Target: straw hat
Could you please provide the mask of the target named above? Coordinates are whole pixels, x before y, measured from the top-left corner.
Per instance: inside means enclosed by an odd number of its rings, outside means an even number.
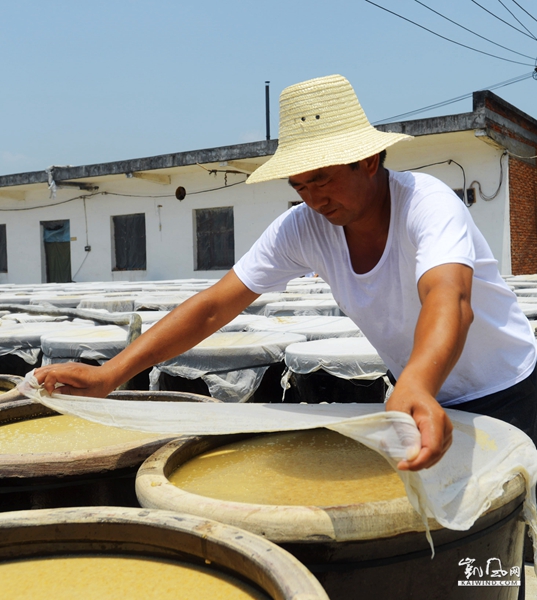
[[[302,82],[284,89],[280,96],[280,127],[278,147],[274,155],[248,178],[247,183],[254,183],[287,177],[323,167],[350,163],[361,160],[378,153],[401,140],[410,139],[409,135],[382,132],[375,129],[369,122],[350,83],[341,75],[333,75]]]

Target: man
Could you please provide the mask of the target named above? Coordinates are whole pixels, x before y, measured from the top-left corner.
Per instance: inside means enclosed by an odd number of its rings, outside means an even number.
[[[275,155],[249,178],[248,183],[286,178],[304,202],[280,216],[249,251],[221,281],[181,305],[112,360],[97,368],[74,364],[43,367],[35,375],[50,393],[57,382],[67,385],[66,393],[104,396],[143,369],[188,350],[236,316],[263,292],[282,289],[290,279],[314,271],[330,284],[334,296],[346,314],[354,320],[377,349],[397,381],[385,409],[406,412],[414,418],[423,438],[419,455],[398,465],[400,469],[417,470],[435,465],[451,444],[451,423],[441,405],[502,417],[534,436],[536,416],[535,388],[537,351],[531,327],[498,272],[492,253],[460,200],[448,187],[428,175],[390,172],[382,166],[386,148],[408,136],[376,131],[369,123],[348,81],[339,75],[310,80],[285,89],[280,98],[280,141]]]

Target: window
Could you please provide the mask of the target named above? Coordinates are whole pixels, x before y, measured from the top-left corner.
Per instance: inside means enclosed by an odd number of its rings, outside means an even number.
[[[0,224],[0,272],[4,273],[8,273],[7,262],[7,247],[6,224]]]
[[[146,245],[145,214],[141,213],[139,214],[112,216],[113,230],[114,261],[113,270],[146,270]]]
[[[194,211],[196,238],[196,270],[215,270],[230,269],[235,262],[234,249],[234,229],[233,206],[208,209],[198,209]]]

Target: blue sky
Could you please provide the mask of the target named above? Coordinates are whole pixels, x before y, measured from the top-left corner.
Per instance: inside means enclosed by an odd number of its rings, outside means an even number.
[[[351,81],[372,123],[533,72],[537,55],[537,40],[502,23],[470,0],[424,0],[423,3],[473,31],[530,58],[526,58],[497,47],[446,21],[414,0],[374,0],[381,5],[460,43],[525,64],[510,63],[454,45],[362,0],[213,1],[167,0],[93,0],[89,2],[50,0],[3,1],[0,25],[0,52],[2,67],[0,102],[0,175],[44,169],[51,165],[77,165],[112,161],[265,139],[264,81],[271,80],[271,137],[277,137],[278,94],[285,86],[311,78],[339,72]],[[537,119],[537,81],[531,78],[494,92]],[[537,37],[537,23],[512,0],[478,0],[481,5],[525,32],[507,8]],[[471,99],[414,117],[471,111]],[[537,17],[535,0],[518,0],[518,4]]]

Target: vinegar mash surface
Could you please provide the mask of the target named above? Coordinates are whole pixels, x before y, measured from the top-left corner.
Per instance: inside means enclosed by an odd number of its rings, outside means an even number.
[[[389,500],[407,495],[404,486],[398,475],[380,454],[345,436],[326,429],[263,435],[224,446],[196,457],[179,467],[169,478],[172,483],[183,490],[200,495],[223,500],[247,503],[274,505],[299,505],[330,506]]]
[[[266,596],[238,579],[205,567],[157,559],[122,556],[73,556],[19,560],[0,564],[1,600],[191,600],[195,598],[211,600],[268,600]]]
[[[51,416],[25,420],[0,425],[0,454],[35,454],[91,450],[131,442],[157,439],[157,436],[151,434],[126,430],[94,423],[80,418],[67,415]]]

